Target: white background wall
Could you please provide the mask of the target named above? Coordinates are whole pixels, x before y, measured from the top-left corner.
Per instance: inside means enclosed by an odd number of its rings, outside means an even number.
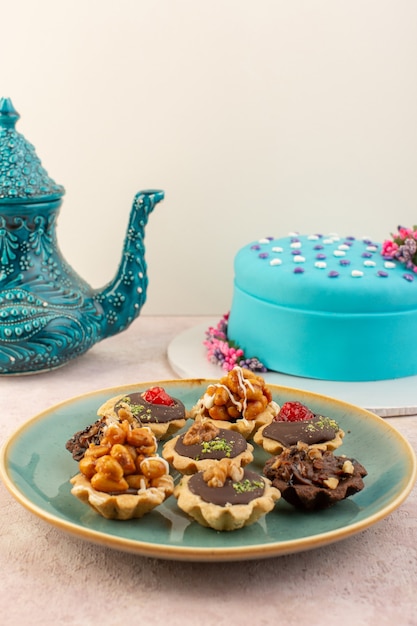
[[[383,239],[399,224],[417,224],[417,2],[412,0],[87,0],[0,0],[0,95],[10,97],[21,116],[17,128],[34,146],[49,174],[67,189],[57,226],[60,246],[69,263],[96,288],[110,280],[117,268],[133,196],[140,188],[164,188],[167,197],[151,217],[145,236],[150,283],[144,314],[222,314],[228,310],[232,293],[233,259],[236,248],[265,235],[281,236],[292,230],[362,235]]]

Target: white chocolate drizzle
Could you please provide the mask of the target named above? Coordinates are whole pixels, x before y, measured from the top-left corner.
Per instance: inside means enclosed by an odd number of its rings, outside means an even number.
[[[245,415],[247,408],[247,388],[250,388],[253,393],[254,389],[252,385],[244,376],[242,370],[239,366],[235,366],[233,369],[237,372],[239,385],[243,392],[244,397],[243,402],[236,400],[231,391],[227,386],[221,383],[210,384],[209,387],[224,388],[228,394],[230,400],[241,414],[243,419],[246,421]],[[201,400],[202,407],[209,410],[214,404],[214,396],[211,396],[206,392]]]
[[[244,395],[242,416],[246,420],[245,416],[247,408],[247,387],[254,393],[254,388],[250,381],[244,377],[242,369],[236,365],[233,369],[237,372],[240,387],[242,390]]]
[[[142,461],[141,460],[140,466],[142,469],[142,465],[149,468],[149,465],[152,465],[155,461],[156,460],[164,465],[165,469],[165,473],[168,474],[170,469],[169,464],[164,458],[158,455],[158,456],[145,457]]]

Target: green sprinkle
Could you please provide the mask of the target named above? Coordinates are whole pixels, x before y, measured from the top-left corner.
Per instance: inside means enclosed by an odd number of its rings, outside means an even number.
[[[264,488],[264,482],[261,480],[253,480],[245,479],[245,480],[238,482],[233,483],[233,488],[239,493],[243,493],[253,491],[260,488]]]
[[[226,457],[230,457],[232,450],[232,446],[223,438],[216,437],[212,440],[207,442],[202,442],[202,454],[207,454],[213,452],[219,451],[224,452]]]
[[[145,409],[146,408],[142,405],[138,404],[130,404],[129,402],[129,407],[133,415],[141,414]]]
[[[339,427],[337,422],[335,420],[328,417],[321,416],[313,423],[306,423],[306,430],[313,432],[317,430],[323,430],[327,428],[331,428],[337,431]]]

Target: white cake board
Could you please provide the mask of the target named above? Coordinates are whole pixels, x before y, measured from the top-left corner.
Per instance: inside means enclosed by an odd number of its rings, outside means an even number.
[[[348,382],[326,381],[298,377],[269,371],[262,375],[267,383],[304,390],[329,396],[369,410],[383,417],[403,416],[417,414],[417,376],[389,380],[368,382]],[[214,320],[196,326],[181,333],[169,344],[167,353],[169,362],[176,374],[182,378],[220,378],[224,373],[220,366],[208,362],[204,345],[205,333],[210,326],[216,326],[219,320]]]

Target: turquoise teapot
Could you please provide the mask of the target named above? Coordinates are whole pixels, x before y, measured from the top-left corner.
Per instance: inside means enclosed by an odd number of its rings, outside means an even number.
[[[50,370],[61,366],[90,349],[95,343],[126,329],[139,314],[145,301],[148,282],[144,243],[144,229],[151,212],[165,194],[159,190],[148,190],[137,193],[133,202],[120,265],[114,279],[101,289],[94,289],[76,273],[64,259],[57,244],[56,221],[65,191],[49,177],[36,154],[34,147],[14,129],[19,116],[9,98],[1,98],[0,103],[0,375],[28,374]]]

